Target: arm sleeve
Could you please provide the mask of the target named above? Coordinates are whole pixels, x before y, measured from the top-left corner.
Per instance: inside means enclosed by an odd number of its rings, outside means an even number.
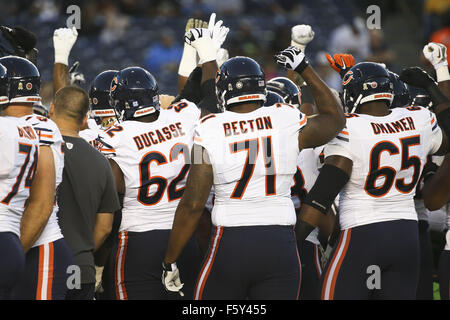
[[[103,191],[103,195],[102,196],[100,205],[97,211],[99,213],[114,213],[115,211],[120,209],[120,206],[118,197],[117,192],[115,188],[114,180],[111,168],[106,159],[102,159],[105,163],[101,165],[108,169],[106,169],[106,176],[105,187]]]

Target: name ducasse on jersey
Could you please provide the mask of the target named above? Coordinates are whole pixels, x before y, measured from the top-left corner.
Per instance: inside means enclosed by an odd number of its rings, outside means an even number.
[[[162,128],[147,132],[134,137],[133,138],[134,141],[138,150],[142,150],[143,148],[158,144],[163,143],[177,137],[183,136],[186,134],[183,130],[181,122],[176,122],[178,123],[171,124]]]

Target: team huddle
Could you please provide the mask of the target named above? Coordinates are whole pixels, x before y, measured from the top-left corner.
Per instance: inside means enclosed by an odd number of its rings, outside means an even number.
[[[355,63],[351,55],[343,53],[327,57],[331,66],[342,77],[342,93],[330,89],[314,70],[305,55],[305,47],[315,37],[310,25],[293,26],[291,46],[275,55],[276,62],[289,76],[267,80],[261,66],[251,57],[227,57],[223,48],[229,29],[212,14],[208,23],[190,18],[186,27],[184,50],[179,70],[178,96],[162,95],[154,75],[140,67],[104,71],[93,80],[89,93],[90,102],[89,119],[76,130],[75,136],[86,141],[108,159],[121,209],[114,214],[117,228],[112,230],[104,259],[96,288],[96,299],[185,299],[190,300],[269,299],[273,300],[318,299],[415,299],[420,274],[418,220],[414,198],[419,187],[428,207],[428,194],[437,195],[429,182],[435,179],[425,165],[437,157],[448,154],[450,81],[445,47],[435,43],[426,45],[426,56],[437,69],[437,82],[419,67],[406,68],[400,76],[373,62]],[[15,56],[0,57],[0,250],[4,260],[0,264],[0,299],[65,299],[67,274],[63,271],[74,262],[57,217],[59,209],[55,192],[63,179],[65,134],[54,122],[52,113],[36,115],[34,105],[39,104],[39,71],[29,60]],[[63,28],[55,30],[55,70],[67,70],[67,59],[77,37],[76,29]],[[373,287],[367,281],[373,268],[378,268],[381,277]],[[440,208],[448,203],[448,194],[439,203]],[[450,228],[450,214],[447,210],[447,227]],[[448,234],[446,250],[450,250],[450,239]]]

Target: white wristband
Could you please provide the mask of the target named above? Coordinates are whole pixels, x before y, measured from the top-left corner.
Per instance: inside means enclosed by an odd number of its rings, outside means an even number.
[[[197,53],[195,49],[190,45],[186,43],[185,42],[183,52],[178,71],[179,76],[188,77],[195,68],[196,68],[197,64]]]
[[[291,40],[291,46],[295,46],[301,49],[303,53],[304,51],[305,53],[306,45],[300,44],[296,42],[293,40]]]
[[[67,53],[55,52],[55,64],[58,63],[64,64],[64,65],[68,66],[68,62],[69,54],[71,52]]]
[[[450,80],[450,75],[447,64],[442,64],[441,66],[437,66],[436,71],[437,82],[441,82],[445,81]]]

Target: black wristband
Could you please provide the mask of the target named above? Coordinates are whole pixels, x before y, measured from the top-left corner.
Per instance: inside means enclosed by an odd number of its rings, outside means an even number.
[[[309,67],[309,64],[306,58],[306,56],[303,60],[297,67],[294,71],[298,72],[297,73],[301,75],[301,73],[305,70],[308,65]]]

